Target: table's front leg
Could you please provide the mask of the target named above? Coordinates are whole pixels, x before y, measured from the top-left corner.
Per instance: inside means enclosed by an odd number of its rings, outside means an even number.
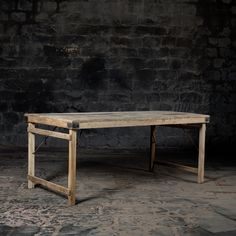
[[[69,130],[70,138],[71,136],[69,143],[69,154],[68,173],[68,187],[69,191],[68,200],[69,205],[75,205],[76,201],[76,153],[77,135],[77,131],[75,130]]]
[[[35,143],[35,134],[34,134],[31,132],[30,131],[31,128],[35,128],[35,125],[31,123],[28,123],[28,175],[33,176],[35,175]],[[28,187],[29,189],[34,188],[35,184],[30,180],[28,180]]]
[[[205,156],[205,138],[206,128],[206,124],[202,124],[199,130],[199,146],[198,163],[198,183],[203,183],[204,181],[204,172]]]

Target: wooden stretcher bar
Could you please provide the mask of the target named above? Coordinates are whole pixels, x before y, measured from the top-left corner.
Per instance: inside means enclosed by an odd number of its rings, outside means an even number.
[[[71,195],[71,191],[67,188],[57,184],[51,182],[41,178],[34,176],[28,175],[28,180],[29,180],[35,184],[38,184],[43,186],[51,190],[56,191],[60,193],[64,194],[68,196],[68,195],[70,196]]]
[[[28,130],[28,132],[35,134],[41,135],[43,136],[47,136],[61,139],[70,140],[71,140],[71,136],[69,134],[58,132],[53,131],[49,130],[39,129],[40,128],[29,127]]]
[[[161,164],[162,164],[175,167],[178,169],[194,173],[198,173],[198,168],[194,167],[192,167],[180,164],[173,162],[162,160],[160,160],[154,163]]]

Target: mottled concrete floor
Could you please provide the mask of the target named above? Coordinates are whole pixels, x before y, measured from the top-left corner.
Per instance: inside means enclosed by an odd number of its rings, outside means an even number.
[[[167,166],[155,166],[155,173],[146,172],[148,164],[147,153],[142,152],[88,151],[81,151],[78,158],[77,189],[77,196],[78,204],[72,207],[68,207],[66,198],[40,188],[36,188],[31,190],[27,189],[26,175],[27,171],[27,152],[1,153],[0,162],[0,235],[136,235],[204,235],[236,235],[236,167],[207,163],[206,172],[207,178],[205,184],[196,184],[196,176],[190,173],[181,172]],[[54,181],[66,185],[67,181],[67,162],[66,153],[62,152],[49,153],[45,152],[38,155],[37,160],[37,175]],[[187,161],[193,159],[188,157]]]

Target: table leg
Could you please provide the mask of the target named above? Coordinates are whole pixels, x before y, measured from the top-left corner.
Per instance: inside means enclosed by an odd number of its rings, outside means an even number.
[[[199,148],[198,165],[198,183],[203,183],[204,181],[204,170],[205,154],[205,138],[206,128],[206,124],[202,124],[199,131]]]
[[[29,131],[28,132],[28,175],[33,176],[35,176],[35,144],[35,134],[34,134]],[[28,180],[28,188],[34,188],[35,184],[30,180]],[[30,131],[31,128],[35,128],[35,125],[31,123],[28,123],[28,127]]]
[[[68,197],[68,201],[69,205],[75,205],[76,201],[76,151],[77,135],[77,131],[75,130],[69,130],[69,135],[70,133],[71,138],[69,142],[69,154],[68,173],[68,188],[70,192],[69,196]]]
[[[156,156],[156,126],[151,126],[150,141],[150,152],[149,167],[149,171],[151,171],[152,172],[154,168],[154,163]]]

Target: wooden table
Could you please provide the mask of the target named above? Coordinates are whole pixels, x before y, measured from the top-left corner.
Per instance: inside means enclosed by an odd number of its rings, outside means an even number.
[[[206,125],[209,121],[209,115],[188,113],[167,111],[132,111],[130,112],[99,112],[77,113],[56,113],[26,114],[28,125],[28,188],[33,188],[36,184],[44,186],[51,190],[65,194],[68,198],[69,205],[74,205],[76,202],[76,155],[77,133],[78,130],[86,129],[105,128],[123,127],[142,126],[150,126],[150,147],[149,170],[152,171],[155,163],[156,156],[155,152],[156,140],[156,126],[167,126],[185,128],[199,128],[199,143],[198,168],[197,168],[166,162],[167,164],[171,164],[178,168],[193,172],[198,174],[198,183],[203,183],[204,179],[205,137]],[[64,187],[35,176],[35,135],[49,136],[51,137],[68,140],[69,144],[68,173],[68,187]],[[51,126],[66,128],[70,132],[66,133],[49,130]],[[41,124],[49,126],[49,128],[38,128]]]

